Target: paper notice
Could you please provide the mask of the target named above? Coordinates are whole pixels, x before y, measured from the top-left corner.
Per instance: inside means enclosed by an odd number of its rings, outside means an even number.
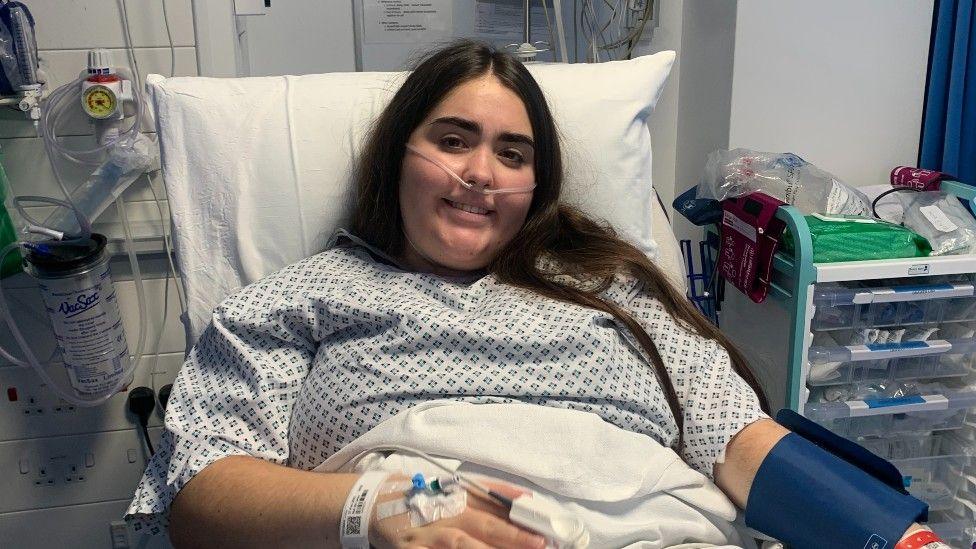
[[[429,42],[450,37],[453,24],[452,0],[363,0],[364,43],[387,44]]]

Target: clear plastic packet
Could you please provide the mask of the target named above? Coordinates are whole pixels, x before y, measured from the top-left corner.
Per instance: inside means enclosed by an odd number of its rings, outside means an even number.
[[[770,153],[740,148],[731,150],[718,150],[710,153],[707,159],[704,174],[698,186],[697,197],[719,200],[757,192],[761,192],[795,206],[806,214],[850,215],[870,217],[870,203],[864,194],[792,153]]]
[[[917,193],[896,193],[904,208],[903,225],[926,238],[932,247],[931,255],[948,255],[976,253],[976,221],[955,196],[942,192],[921,192]]]

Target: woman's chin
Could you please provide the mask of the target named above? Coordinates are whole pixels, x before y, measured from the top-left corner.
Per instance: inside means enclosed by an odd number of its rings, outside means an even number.
[[[465,227],[447,227],[442,231],[437,231],[442,236],[431,243],[439,246],[436,257],[453,265],[468,265],[475,264],[481,261],[483,265],[488,263],[486,258],[490,258],[493,239],[487,230],[475,230]]]
[[[489,264],[490,258],[484,259],[480,257],[473,258],[467,257],[454,257],[449,256],[439,258],[439,266],[459,273],[460,274],[482,270]]]

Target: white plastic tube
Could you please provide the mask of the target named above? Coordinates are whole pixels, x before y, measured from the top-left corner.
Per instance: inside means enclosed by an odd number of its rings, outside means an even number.
[[[139,361],[142,359],[146,340],[148,315],[143,281],[139,264],[134,249],[134,242],[123,198],[119,196],[116,201],[116,205],[122,223],[128,257],[130,262],[137,298],[138,307],[140,311],[138,343],[132,361],[133,370],[138,369]]]

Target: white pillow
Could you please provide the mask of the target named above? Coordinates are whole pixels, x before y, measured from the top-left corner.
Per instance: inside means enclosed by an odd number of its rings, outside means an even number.
[[[231,292],[289,264],[321,251],[334,230],[347,222],[355,193],[350,178],[354,159],[373,120],[399,87],[406,73],[333,73],[317,75],[228,79],[148,76],[147,87],[156,115],[164,175],[175,232],[174,236],[188,301],[188,335],[192,344],[209,322],[212,309]],[[651,149],[648,120],[676,56],[670,51],[631,60],[594,64],[549,64],[529,67],[545,92],[564,143],[565,175],[564,198],[593,216],[609,221],[622,235],[653,257],[657,253],[652,218]]]

